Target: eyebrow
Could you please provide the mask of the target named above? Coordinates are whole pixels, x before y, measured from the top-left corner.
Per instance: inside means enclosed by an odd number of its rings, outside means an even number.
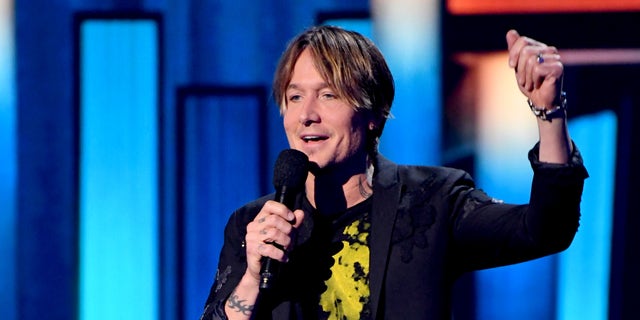
[[[313,89],[319,90],[327,88],[331,88],[331,87],[327,82],[323,82]],[[292,85],[291,83],[287,86],[286,90],[294,89],[300,89],[300,88],[297,84],[293,83]]]

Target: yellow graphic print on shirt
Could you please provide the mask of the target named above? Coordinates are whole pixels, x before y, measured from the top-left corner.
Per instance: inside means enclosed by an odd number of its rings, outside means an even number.
[[[369,273],[369,254],[368,239],[370,223],[356,220],[344,229],[343,246],[342,250],[337,253],[333,256],[335,262],[331,268],[332,273],[331,278],[325,281],[327,288],[320,298],[320,304],[323,310],[329,313],[328,320],[356,319],[360,319],[363,308],[368,302],[370,293],[368,277]]]

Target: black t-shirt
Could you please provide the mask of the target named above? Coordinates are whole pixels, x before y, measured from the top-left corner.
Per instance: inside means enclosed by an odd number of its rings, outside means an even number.
[[[281,289],[282,299],[296,302],[300,309],[296,311],[305,319],[370,319],[369,300],[369,238],[371,202],[370,198],[344,211],[330,215],[321,215],[305,200],[303,204],[303,209],[307,215],[298,232],[297,244],[291,253],[289,262],[283,265],[281,276]]]

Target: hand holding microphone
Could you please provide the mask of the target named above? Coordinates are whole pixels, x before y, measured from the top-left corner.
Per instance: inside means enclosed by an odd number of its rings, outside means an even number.
[[[289,149],[281,152],[276,162],[273,180],[276,191],[275,199],[267,202],[252,222],[248,224],[246,237],[248,270],[260,283],[260,290],[270,289],[279,270],[279,263],[287,259],[286,252],[292,244],[292,233],[301,223],[304,218],[303,212],[297,208],[303,191],[308,171],[308,159],[305,154],[297,150]]]

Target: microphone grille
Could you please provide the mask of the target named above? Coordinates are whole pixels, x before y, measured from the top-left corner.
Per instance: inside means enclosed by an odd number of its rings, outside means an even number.
[[[309,163],[307,155],[300,151],[293,149],[287,149],[282,151],[281,152],[276,161],[274,169],[273,183],[276,188],[284,186],[291,188],[303,188],[308,172],[308,163]]]

